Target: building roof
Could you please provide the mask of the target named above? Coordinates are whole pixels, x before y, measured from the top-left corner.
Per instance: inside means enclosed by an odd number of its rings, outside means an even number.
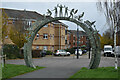
[[[72,34],[77,36],[77,30],[70,30],[68,31],[72,33]],[[87,36],[87,34],[83,31],[78,31],[79,34],[83,36]]]
[[[10,18],[19,18],[32,19],[39,20],[43,19],[43,16],[40,14],[34,11],[32,11],[20,10],[8,9],[4,9],[4,11],[8,16]],[[2,8],[2,10],[3,10],[3,9]]]
[[[19,10],[12,9],[8,9],[4,8],[4,12],[6,13],[9,18],[19,18],[30,19],[39,20],[43,20],[44,18],[44,16],[39,13],[38,13],[35,11]],[[59,23],[65,26],[65,27],[69,27],[67,25],[59,21],[54,21],[54,23]],[[53,18],[54,17],[47,16],[45,16],[49,19]],[[2,9],[3,11],[3,8]]]

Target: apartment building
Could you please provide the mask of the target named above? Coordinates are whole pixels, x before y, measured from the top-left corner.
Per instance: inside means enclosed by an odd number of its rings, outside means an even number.
[[[68,26],[59,21],[54,21],[56,22],[52,22],[47,24],[40,29],[36,35],[33,42],[32,47],[33,50],[48,50],[52,51],[60,49],[64,49],[65,47],[65,29],[69,28],[68,27]],[[23,29],[28,29],[26,28],[31,27],[31,25],[35,22],[39,20],[39,21],[44,19],[43,15],[40,14],[34,11],[21,10],[5,9],[1,9],[7,14],[8,18],[8,26],[10,26],[14,25],[16,18],[18,18],[16,19],[20,18],[24,21],[27,21],[27,27],[26,27]],[[10,40],[9,35],[8,37],[7,35],[5,40],[6,44],[15,44]],[[45,16],[49,19],[53,17],[51,17]]]
[[[69,30],[70,34],[70,38],[69,42],[70,44],[70,48],[77,47],[77,31],[75,30]],[[83,31],[78,31],[78,36],[79,40],[78,38],[79,46],[80,47],[84,46],[83,45],[87,46],[87,36],[85,32]]]

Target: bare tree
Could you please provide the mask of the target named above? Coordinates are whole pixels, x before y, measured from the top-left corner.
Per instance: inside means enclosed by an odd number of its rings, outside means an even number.
[[[106,17],[106,21],[108,24],[111,30],[111,38],[114,33],[114,49],[116,49],[116,33],[118,28],[120,28],[120,24],[119,26],[120,22],[120,1],[116,0],[105,0],[104,2],[100,0],[99,1],[98,3],[97,1],[97,5],[98,9],[99,10],[104,13],[104,14]],[[118,63],[116,53],[115,54],[115,69],[117,69],[117,65]]]

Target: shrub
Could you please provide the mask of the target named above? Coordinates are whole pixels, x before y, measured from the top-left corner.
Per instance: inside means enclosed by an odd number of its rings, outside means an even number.
[[[76,53],[75,52],[75,49],[73,48],[69,48],[71,49],[65,49],[65,51],[70,52],[72,54]]]
[[[6,44],[3,46],[3,54],[5,55],[6,53],[6,57],[9,59],[10,59],[23,58],[20,53],[20,50],[16,45]]]
[[[46,55],[52,55],[54,53],[50,51],[46,51]]]

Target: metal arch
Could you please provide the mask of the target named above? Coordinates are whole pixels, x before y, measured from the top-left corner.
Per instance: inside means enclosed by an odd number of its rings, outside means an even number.
[[[85,31],[88,36],[88,37],[90,40],[92,47],[92,57],[88,67],[90,69],[94,69],[98,67],[99,65],[101,56],[99,55],[101,54],[100,51],[100,41],[98,36],[96,32],[95,34],[95,30],[93,28],[85,23],[80,22],[75,19],[67,17],[55,17],[57,18],[47,19],[43,20],[42,22],[40,21],[35,22],[36,25],[37,23],[36,27],[37,26],[31,33],[31,37],[27,39],[29,40],[27,41],[29,42],[25,43],[24,48],[24,56],[25,62],[28,67],[34,67],[35,68],[34,64],[33,64],[31,51],[32,47],[32,44],[35,36],[40,29],[45,25],[51,22],[53,22],[59,20],[66,20],[74,23],[78,25]],[[90,27],[91,29],[88,28]]]

